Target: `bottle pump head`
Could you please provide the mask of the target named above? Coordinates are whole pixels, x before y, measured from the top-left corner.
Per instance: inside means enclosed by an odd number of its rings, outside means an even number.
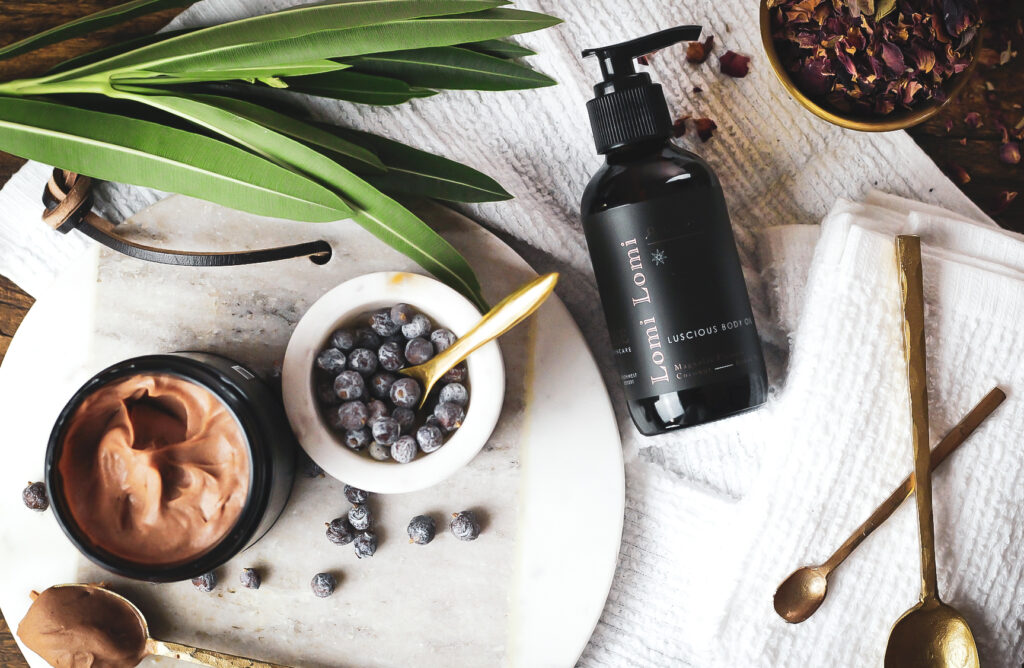
[[[614,45],[584,50],[583,57],[595,55],[599,58],[603,81],[594,86],[596,97],[587,104],[598,154],[602,154],[624,146],[654,139],[667,139],[671,134],[672,122],[661,85],[652,82],[650,75],[645,72],[636,73],[634,59],[683,41],[694,41],[700,38],[701,26],[680,26]]]

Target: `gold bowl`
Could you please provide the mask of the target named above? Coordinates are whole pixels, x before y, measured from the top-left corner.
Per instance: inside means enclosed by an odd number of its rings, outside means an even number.
[[[963,90],[973,74],[977,64],[977,56],[982,43],[980,30],[974,40],[972,60],[967,69],[951,78],[945,85],[947,96],[944,102],[930,101],[921,103],[913,109],[894,112],[886,116],[845,115],[820,104],[803,93],[797,86],[785,69],[778,55],[772,34],[771,15],[767,0],[760,0],[760,24],[763,48],[777,77],[788,93],[810,112],[831,123],[849,129],[868,132],[884,132],[907,129],[923,122],[932,117],[948,104]]]

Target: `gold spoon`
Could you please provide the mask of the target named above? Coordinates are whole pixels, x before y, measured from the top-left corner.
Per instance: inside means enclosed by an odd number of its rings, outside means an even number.
[[[529,316],[544,302],[553,291],[559,277],[558,273],[550,273],[523,285],[496,305],[471,329],[445,350],[425,363],[400,370],[401,374],[414,378],[422,385],[423,391],[420,407],[424,405],[434,385],[450,370],[480,347],[510,330]]]
[[[915,458],[914,479],[921,548],[921,601],[901,616],[891,630],[883,664],[887,668],[980,668],[980,662],[976,643],[965,618],[953,608],[940,601],[937,584],[930,470],[929,436],[922,266],[920,240],[918,236],[897,236],[896,253],[900,278],[904,347],[909,388],[913,446]]]
[[[774,598],[775,611],[786,621],[792,623],[803,622],[816,612],[826,597],[829,576],[872,532],[884,523],[911,494],[914,488],[912,474],[879,506],[825,562],[819,565],[802,567],[793,572],[779,587]],[[957,449],[1006,398],[1006,394],[996,386],[959,422],[955,425],[935,447],[931,454],[931,467],[934,471],[945,459]]]
[[[133,655],[139,661],[149,655],[170,657],[197,664],[218,668],[288,668],[283,666],[205,649],[197,648],[182,644],[158,640],[151,638],[147,622],[141,611],[128,599],[101,586],[92,584],[65,584],[53,586],[51,590],[74,588],[87,592],[92,596],[100,596],[116,606],[122,606],[120,621],[137,620],[139,626],[132,628],[107,629],[111,637],[107,639],[111,644],[120,645],[126,655]],[[34,596],[34,607],[41,597],[45,596],[49,591]],[[94,626],[102,634],[105,630],[101,626]],[[70,652],[72,648],[62,648]]]

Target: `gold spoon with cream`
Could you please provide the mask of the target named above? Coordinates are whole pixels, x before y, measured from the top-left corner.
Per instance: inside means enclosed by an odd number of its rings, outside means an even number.
[[[18,637],[31,649],[53,666],[89,665],[93,668],[132,668],[149,655],[170,657],[215,668],[287,668],[279,665],[152,638],[145,618],[139,609],[127,599],[98,585],[86,584],[66,584],[53,586],[34,597],[33,603],[18,627]]]
[[[423,389],[420,407],[424,405],[434,385],[451,369],[464,360],[473,352],[485,344],[507,332],[531,315],[552,293],[559,277],[558,273],[549,273],[522,286],[493,307],[475,326],[446,349],[425,363],[400,370],[399,373],[417,380]]]

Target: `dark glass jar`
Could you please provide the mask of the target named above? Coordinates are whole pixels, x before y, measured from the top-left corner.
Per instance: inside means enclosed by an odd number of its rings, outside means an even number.
[[[766,401],[768,387],[762,354],[723,193],[715,174],[703,159],[660,137],[608,150],[606,164],[593,176],[582,198],[581,213],[616,358],[626,391],[629,413],[641,434],[652,435],[728,417],[757,407]],[[657,342],[656,361],[664,360],[663,367],[650,366],[637,349]],[[631,299],[658,299],[645,315],[628,307]],[[667,376],[663,391],[641,381],[659,376],[662,368]],[[635,238],[644,254],[623,255]],[[661,330],[653,330],[646,318],[655,314]]]
[[[46,485],[57,522],[74,545],[92,562],[113,573],[135,579],[156,582],[168,582],[192,579],[217,568],[264,536],[283,511],[293,484],[297,446],[278,395],[245,366],[221,356],[203,352],[178,352],[133,358],[111,366],[94,376],[77,391],[59,415],[50,436],[45,461]],[[220,400],[235,418],[244,436],[249,458],[249,486],[247,496],[238,519],[226,535],[208,551],[184,563],[168,565],[156,565],[133,562],[108,552],[90,540],[74,521],[63,492],[64,487],[59,467],[63,444],[70,420],[81,403],[94,392],[110,383],[138,375],[167,375],[177,377],[204,388]]]

